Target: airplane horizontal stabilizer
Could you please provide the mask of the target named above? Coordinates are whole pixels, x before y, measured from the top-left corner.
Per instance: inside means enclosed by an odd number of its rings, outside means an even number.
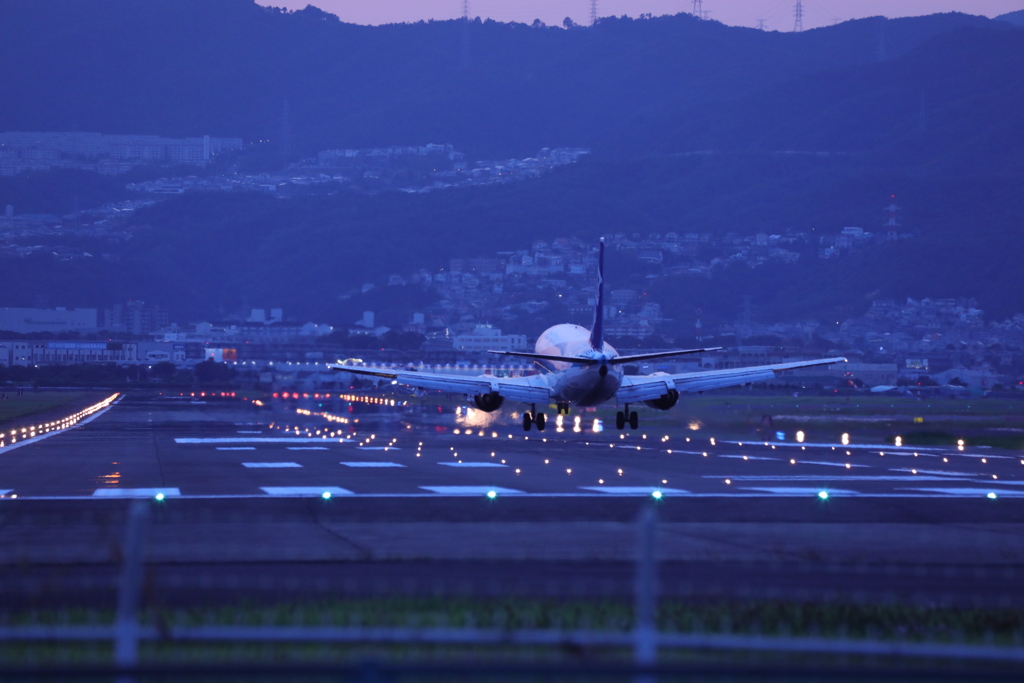
[[[608,362],[612,365],[617,365],[634,362],[659,358],[714,351],[722,350],[722,347],[711,347],[707,348],[678,350],[621,356],[611,358]]]
[[[568,356],[563,356],[521,352],[503,351],[489,350],[488,353],[498,355],[502,355],[529,358],[537,360],[546,360],[556,362],[563,362],[586,365],[597,365],[600,361],[592,358]]]

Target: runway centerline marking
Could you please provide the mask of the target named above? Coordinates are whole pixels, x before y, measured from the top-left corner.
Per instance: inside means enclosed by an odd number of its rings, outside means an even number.
[[[440,465],[452,467],[473,468],[507,468],[509,465],[493,462],[453,462],[444,461],[437,463]]]
[[[845,496],[858,496],[862,495],[860,492],[852,490],[838,489],[827,487],[742,487],[746,490],[761,491],[776,495],[789,496],[816,496],[823,491],[830,496],[836,495]]]
[[[320,446],[295,446],[293,447],[287,447],[287,450],[294,451],[308,451],[312,450],[317,451],[323,451],[330,450],[326,447]]]
[[[181,495],[179,488],[167,487],[169,488],[126,488],[98,489],[94,491],[93,497],[134,498],[152,498],[160,494],[166,497],[180,497]]]
[[[676,488],[658,487],[649,486],[647,487],[623,486],[579,486],[580,489],[599,493],[615,495],[650,495],[657,491],[667,495],[677,494],[680,495],[689,495],[690,491]]]
[[[183,437],[174,439],[176,444],[212,444],[251,443],[351,443],[353,441],[346,439],[333,439],[298,437],[224,437],[206,438]]]
[[[990,493],[994,493],[998,496],[1017,497],[1024,496],[1024,491],[1009,489],[1002,489],[997,487],[989,488],[908,488],[899,490],[919,492],[927,492],[943,494],[954,496],[985,497]]]
[[[976,482],[976,478],[965,478],[959,479],[952,477],[941,477],[926,475],[908,475],[904,476],[892,475],[840,475],[836,476],[828,475],[735,475],[724,474],[720,475],[701,475],[705,479],[730,479],[734,481],[747,481],[751,482],[764,481],[819,481],[829,478],[839,479],[845,481],[933,481],[963,481]]]
[[[286,497],[321,497],[326,493],[332,495],[353,495],[352,491],[343,488],[332,486],[270,486],[266,487],[260,487],[262,491],[271,496]]]
[[[300,468],[303,466],[294,462],[243,462],[242,465],[247,468]]]
[[[419,488],[438,494],[454,496],[473,495],[486,495],[492,491],[496,494],[501,495],[505,495],[526,494],[523,491],[501,487],[473,486],[420,486]]]
[[[402,468],[407,466],[401,464],[392,462],[356,461],[344,461],[339,464],[349,467],[356,468]]]
[[[230,447],[216,447],[216,450],[221,451],[253,451],[257,449],[252,446]]]

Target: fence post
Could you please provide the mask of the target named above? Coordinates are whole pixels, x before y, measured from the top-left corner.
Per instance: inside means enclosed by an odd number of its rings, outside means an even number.
[[[115,623],[114,661],[116,666],[126,668],[135,666],[138,661],[138,611],[140,600],[143,569],[143,554],[145,537],[149,514],[149,500],[136,500],[130,505],[122,549],[123,557],[122,569],[119,583],[117,608]]]
[[[654,506],[649,504],[642,509],[637,521],[637,541],[635,604],[636,618],[634,636],[634,662],[640,666],[650,666],[655,664],[657,655],[657,632],[655,620],[657,580],[656,549],[656,535],[657,515]]]

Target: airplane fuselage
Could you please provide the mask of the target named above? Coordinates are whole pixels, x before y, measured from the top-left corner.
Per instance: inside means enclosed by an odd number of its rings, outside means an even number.
[[[539,364],[550,373],[552,397],[556,402],[584,407],[600,405],[614,397],[621,383],[622,373],[621,366],[600,363],[591,365],[582,365],[568,361],[564,362],[541,360]],[[592,358],[606,361],[618,356],[618,352],[606,341],[600,353],[590,347],[590,331],[578,325],[561,324],[550,328],[540,335],[535,346],[535,353],[556,356]]]

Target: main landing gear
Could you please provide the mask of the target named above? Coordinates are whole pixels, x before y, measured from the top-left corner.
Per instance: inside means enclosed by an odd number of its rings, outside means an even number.
[[[638,429],[639,423],[639,417],[637,412],[633,411],[631,412],[627,403],[624,407],[624,411],[617,412],[616,417],[616,428],[619,430],[623,430],[627,423],[632,430]]]
[[[532,425],[536,425],[538,431],[544,431],[546,424],[546,417],[544,413],[537,413],[535,404],[531,406],[531,411],[525,411],[523,414],[523,427],[524,431],[530,431]]]

